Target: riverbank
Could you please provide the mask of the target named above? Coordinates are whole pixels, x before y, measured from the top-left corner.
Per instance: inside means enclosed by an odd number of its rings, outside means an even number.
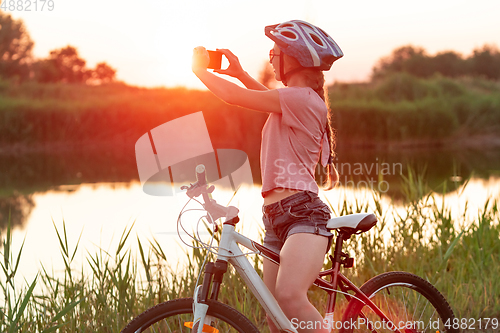
[[[265,113],[251,112],[224,103],[207,91],[159,88],[151,89],[133,87],[118,83],[99,86],[60,84],[41,84],[30,82],[15,85],[2,81],[0,85],[0,153],[7,153],[60,150],[72,145],[89,147],[100,143],[133,144],[142,135],[153,128],[173,119],[202,110],[214,147],[234,148],[244,150],[250,155],[258,156],[262,127],[267,117]],[[428,79],[416,78],[400,72],[381,81],[359,84],[336,83],[329,88],[329,99],[336,131],[338,148],[403,149],[430,147],[462,148],[500,145],[500,83],[477,78],[450,79],[438,76]]]

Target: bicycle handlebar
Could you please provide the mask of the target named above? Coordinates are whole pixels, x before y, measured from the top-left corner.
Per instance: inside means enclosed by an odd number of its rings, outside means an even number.
[[[235,218],[239,212],[238,208],[231,206],[226,207],[219,204],[213,199],[211,197],[211,193],[215,190],[215,186],[213,185],[208,186],[206,179],[206,169],[203,164],[199,164],[196,168],[196,176],[197,182],[188,186],[182,186],[180,190],[187,190],[186,193],[188,197],[193,198],[202,195],[204,203],[202,203],[203,206],[213,220],[216,220],[220,218],[225,217],[226,221]]]

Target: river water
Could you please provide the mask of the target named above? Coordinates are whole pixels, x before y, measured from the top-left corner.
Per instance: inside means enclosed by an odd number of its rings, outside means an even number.
[[[101,249],[113,255],[123,233],[133,226],[127,245],[136,251],[138,237],[145,246],[153,237],[160,243],[169,260],[169,264],[174,267],[183,265],[187,248],[177,235],[177,217],[186,200],[182,195],[162,197],[151,196],[144,193],[136,173],[134,159],[111,155],[104,156],[99,151],[81,158],[81,152],[73,152],[62,155],[33,154],[3,156],[1,164],[2,168],[0,202],[1,231],[4,236],[9,213],[13,226],[13,248],[15,254],[24,242],[18,277],[31,281],[42,267],[57,274],[64,270],[60,244],[56,233],[56,227],[61,234],[65,225],[69,247],[71,251],[78,245],[73,265],[76,270],[88,270],[87,260],[89,255],[94,255]],[[436,191],[438,200],[443,200],[459,215],[467,203],[470,217],[465,223],[470,223],[488,199],[498,199],[500,195],[500,150],[485,150],[457,151],[431,150],[398,152],[381,152],[373,151],[339,152],[337,163],[341,176],[341,186],[333,191],[321,192],[321,196],[332,204],[334,211],[338,212],[338,202],[370,202],[373,198],[373,189],[381,194],[382,205],[398,207],[404,186],[401,175],[408,176],[409,169],[418,171],[426,182]],[[231,203],[241,209],[239,231],[258,241],[262,230],[260,184],[243,186],[234,198],[231,190],[217,188],[213,197],[221,204]],[[193,212],[183,216],[183,221],[188,230],[192,230],[201,215]],[[192,241],[184,234],[183,240],[190,245]],[[201,226],[201,236],[208,240],[207,235]]]

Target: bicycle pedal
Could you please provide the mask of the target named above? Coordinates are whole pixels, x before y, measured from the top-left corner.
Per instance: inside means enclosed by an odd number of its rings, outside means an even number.
[[[219,333],[219,330],[209,325],[205,324],[203,326],[202,332],[205,333]],[[193,327],[193,322],[184,322],[184,326],[189,328],[192,329]]]

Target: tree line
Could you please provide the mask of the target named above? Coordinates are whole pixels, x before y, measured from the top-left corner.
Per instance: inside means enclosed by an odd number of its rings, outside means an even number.
[[[85,60],[80,57],[76,48],[69,45],[59,49],[51,50],[47,58],[39,59],[35,59],[32,54],[34,43],[30,37],[28,32],[21,20],[14,20],[10,15],[0,11],[0,78],[9,79],[17,81],[24,81],[31,80],[43,83],[55,82],[76,83],[87,83],[98,84],[113,81],[117,71],[104,62],[98,63],[94,69],[87,68]]]
[[[408,45],[397,48],[388,56],[381,59],[373,68],[372,77],[374,79],[384,78],[398,72],[405,72],[420,78],[427,78],[437,73],[447,77],[461,77],[465,76],[476,77],[481,77],[492,80],[500,80],[500,50],[494,45],[485,45],[479,48],[474,49],[470,56],[465,57],[458,53],[453,51],[446,51],[440,52],[435,55],[430,55],[421,47]]]
[[[48,57],[43,59],[35,59],[32,54],[33,43],[26,28],[21,20],[15,20],[9,15],[0,11],[0,78],[12,79],[20,81],[32,80],[43,83],[55,82],[78,83],[92,83],[96,84],[113,81],[117,71],[104,62],[98,63],[94,69],[87,68],[86,61],[79,56],[76,47],[68,46],[50,51]],[[464,76],[481,77],[492,80],[500,80],[500,51],[495,45],[487,45],[474,49],[470,56],[464,56],[454,51],[443,51],[431,56],[422,47],[407,45],[396,49],[388,56],[381,58],[372,70],[372,79],[375,80],[387,77],[395,73],[404,72],[420,78],[428,78],[437,73],[447,77],[460,77]],[[260,74],[259,81],[270,87],[276,86],[271,67],[267,64]]]

